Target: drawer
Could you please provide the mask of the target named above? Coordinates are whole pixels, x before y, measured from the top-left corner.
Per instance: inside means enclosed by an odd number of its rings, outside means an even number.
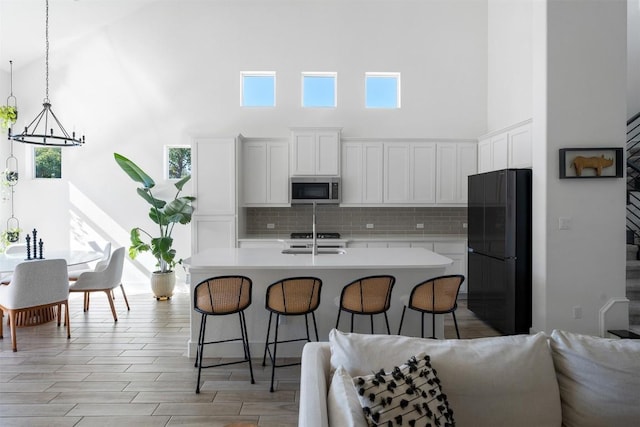
[[[416,248],[424,248],[431,251],[434,251],[434,246],[433,242],[411,242],[411,247]]]
[[[447,254],[463,254],[467,252],[466,243],[467,242],[462,241],[458,242],[434,242],[434,252],[438,253]]]

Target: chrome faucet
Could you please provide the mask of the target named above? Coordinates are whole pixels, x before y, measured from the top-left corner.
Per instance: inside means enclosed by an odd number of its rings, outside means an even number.
[[[318,254],[317,240],[316,225],[316,202],[313,202],[312,227],[312,246],[313,250],[311,254],[316,255]]]

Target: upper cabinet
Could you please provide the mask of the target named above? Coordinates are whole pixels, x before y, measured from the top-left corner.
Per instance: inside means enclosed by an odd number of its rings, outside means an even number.
[[[286,139],[244,138],[240,141],[242,145],[241,169],[242,189],[241,197],[243,206],[248,207],[271,206],[289,206],[289,143]]]
[[[192,155],[194,161],[192,166],[194,191],[196,198],[194,215],[235,215],[236,211],[236,138],[195,138],[193,142]]]
[[[408,206],[465,205],[467,201],[467,177],[477,172],[477,143],[469,140],[441,142],[410,139],[373,139],[347,138],[342,144],[342,163],[341,184],[342,188],[341,205],[346,206],[360,205],[377,206]]]
[[[478,145],[478,171],[479,173],[508,168],[530,168],[532,165],[531,156],[532,143],[531,124],[531,120],[527,120],[505,129],[490,134],[480,138]]]
[[[346,142],[342,144],[342,166],[341,181],[342,187],[341,204],[345,205],[354,204],[379,204],[383,202],[383,144],[380,142]]]
[[[291,176],[312,176],[316,175],[333,176],[339,176],[340,172],[340,128],[292,128],[291,150],[290,173]]]
[[[463,204],[467,203],[467,188],[468,176],[477,173],[477,143],[437,143],[437,177],[436,202],[440,204]]]
[[[428,204],[435,203],[436,153],[436,144],[429,142],[398,142],[398,143],[384,143],[384,191],[383,196],[385,204]]]

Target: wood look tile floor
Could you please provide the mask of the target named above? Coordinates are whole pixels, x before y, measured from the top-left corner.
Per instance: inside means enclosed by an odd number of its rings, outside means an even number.
[[[125,285],[132,311],[127,312],[120,293],[116,290],[116,304],[119,320],[115,324],[104,295],[92,294],[90,312],[82,312],[82,296],[73,294],[70,298],[72,338],[67,340],[63,328],[52,323],[18,329],[18,352],[12,353],[9,326],[4,327],[4,339],[0,339],[0,426],[93,426],[210,426],[251,425],[284,427],[297,425],[300,366],[281,368],[276,371],[277,392],[269,393],[270,366],[262,367],[261,360],[255,359],[253,365],[256,384],[250,384],[247,364],[202,370],[201,394],[195,394],[196,371],[193,360],[186,357],[191,302],[186,284],[178,285],[175,296],[169,301],[159,302],[152,297],[146,285]],[[467,310],[465,301],[461,299],[457,313],[458,322],[462,338],[500,335]],[[447,337],[455,337],[452,316],[445,315],[445,333]]]

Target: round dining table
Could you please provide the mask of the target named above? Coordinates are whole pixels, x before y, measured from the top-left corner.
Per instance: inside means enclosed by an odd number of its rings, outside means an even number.
[[[100,260],[104,254],[90,250],[52,250],[45,253],[43,259],[63,259],[66,261],[68,266],[80,265]],[[26,259],[26,254],[0,254],[0,273],[12,273],[19,263],[37,260],[37,258]]]
[[[68,266],[74,266],[81,265],[100,260],[104,254],[89,250],[52,250],[44,253],[43,259],[64,259]],[[56,319],[59,315],[54,307],[47,307],[46,309],[36,308],[32,311],[25,312],[19,316],[16,322],[16,327],[35,326],[50,322]],[[18,253],[4,254],[0,254],[0,273],[2,276],[0,286],[10,286],[11,274],[19,263],[36,261],[41,258],[26,259],[26,253],[22,254]],[[2,321],[2,316],[0,316],[0,321]]]

